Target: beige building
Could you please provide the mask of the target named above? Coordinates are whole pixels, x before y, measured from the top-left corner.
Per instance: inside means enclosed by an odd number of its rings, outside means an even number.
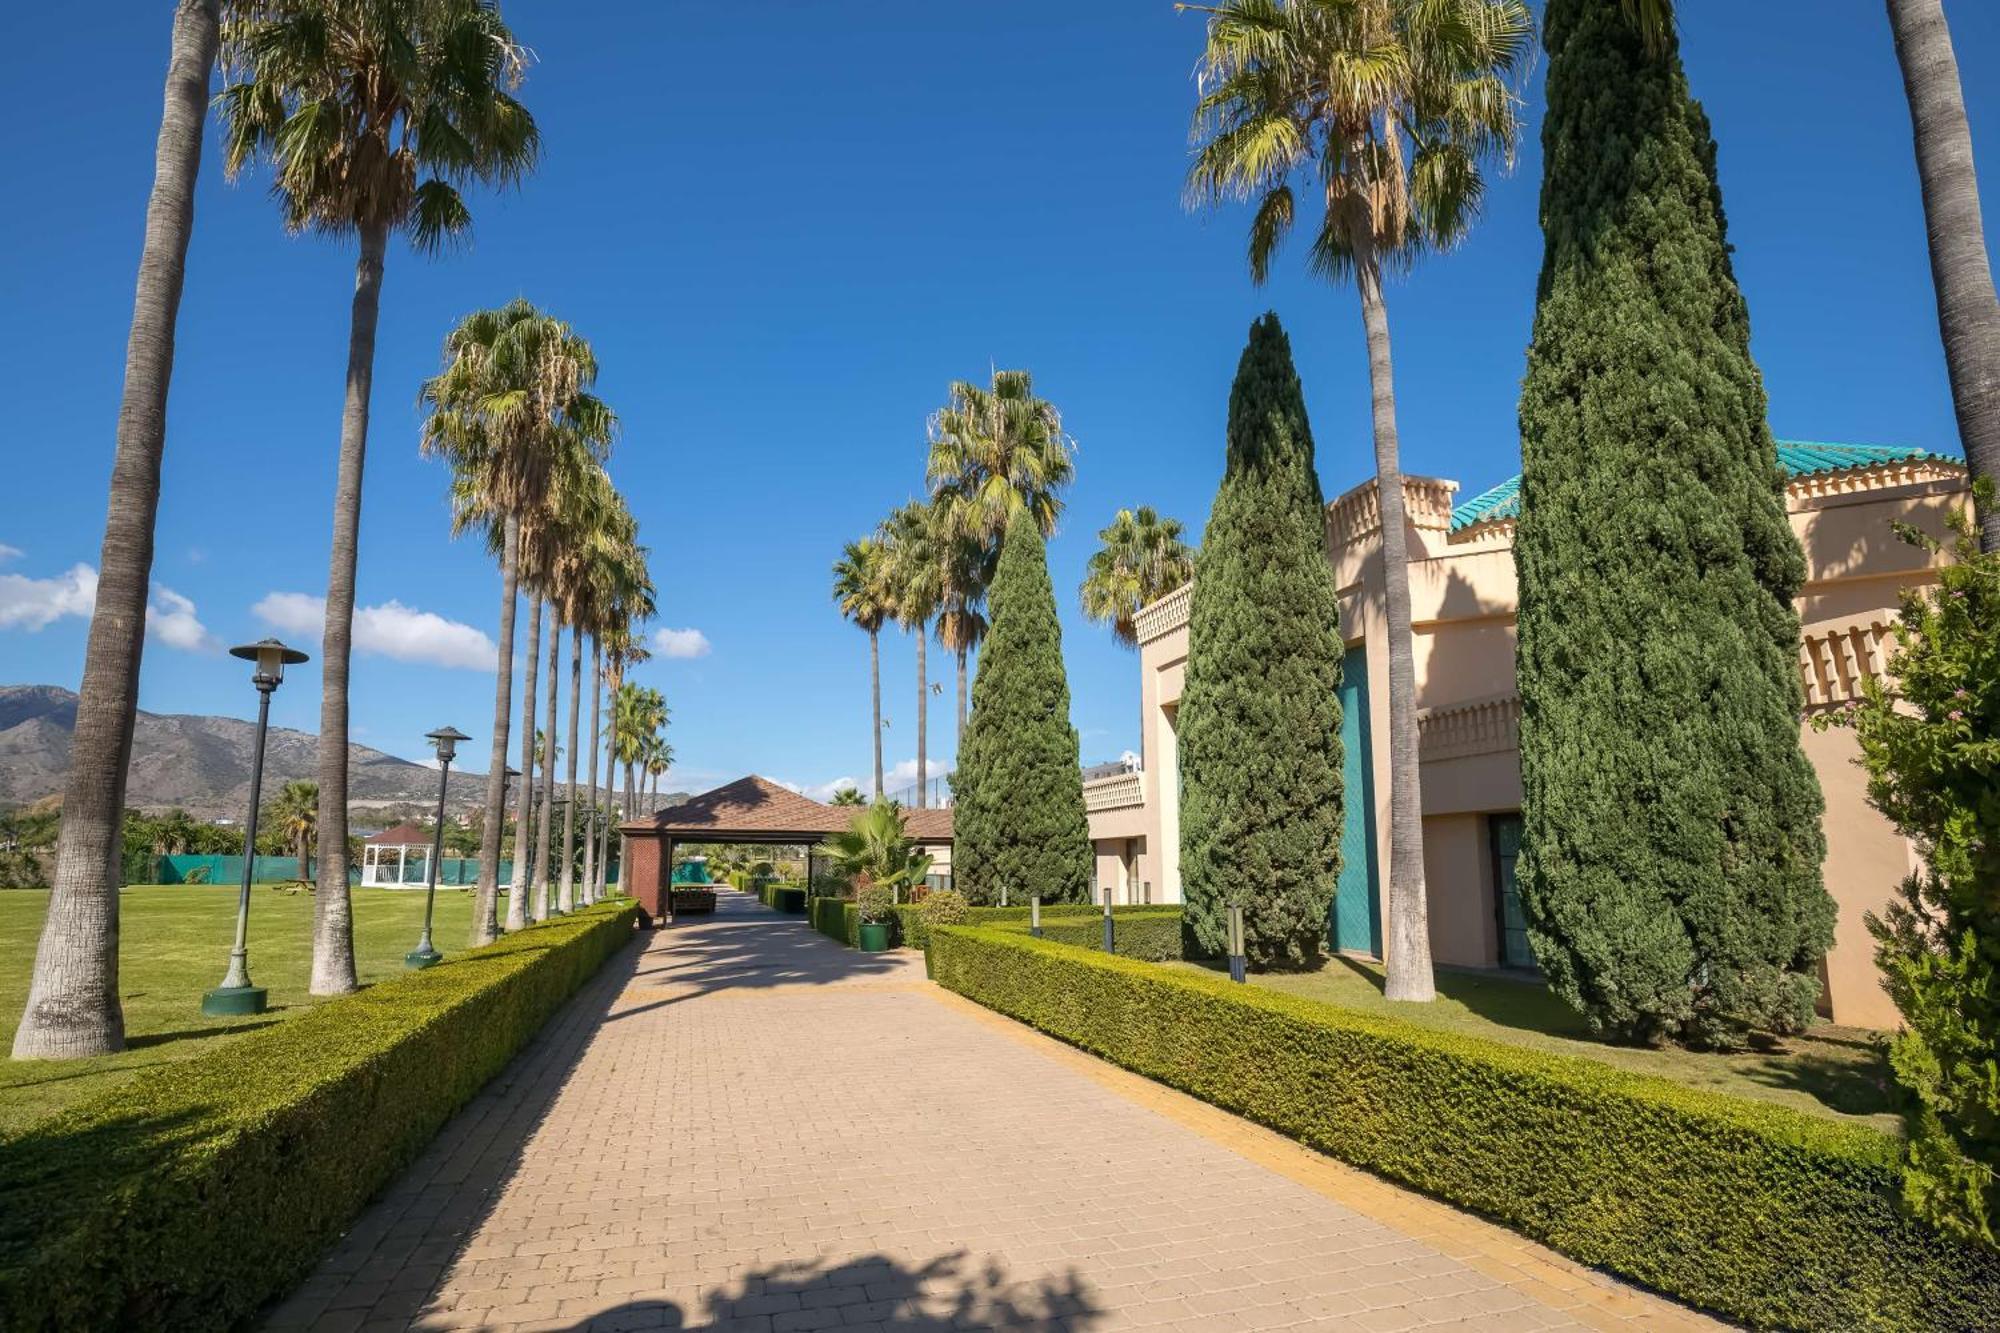
[[[1521,798],[1514,663],[1516,587],[1512,547],[1518,509],[1517,478],[1454,507],[1455,482],[1408,476],[1406,483],[1431,943],[1437,964],[1466,967],[1533,967],[1512,880]],[[1809,712],[1823,712],[1856,697],[1862,680],[1881,671],[1901,589],[1933,579],[1926,554],[1896,538],[1890,524],[1899,519],[1943,535],[1946,511],[1971,504],[1962,463],[1911,448],[1783,443],[1789,516],[1807,557],[1800,667]],[[1326,506],[1326,544],[1339,588],[1347,651],[1342,691],[1348,801],[1340,889],[1329,926],[1333,948],[1379,958],[1382,938],[1380,898],[1390,851],[1386,729],[1387,663],[1377,492],[1372,479]],[[1185,588],[1142,610],[1137,617],[1142,721],[1141,767],[1085,784],[1085,797],[1100,884],[1119,902],[1180,901],[1176,714],[1184,679],[1191,588]],[[1885,904],[1912,864],[1910,846],[1867,803],[1852,733],[1801,731],[1827,800],[1825,880],[1839,907],[1836,942],[1826,964],[1822,1012],[1840,1024],[1893,1027],[1897,1014],[1879,983],[1862,915]]]

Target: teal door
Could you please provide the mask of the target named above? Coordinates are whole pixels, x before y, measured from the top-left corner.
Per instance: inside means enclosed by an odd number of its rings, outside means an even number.
[[[1381,957],[1381,937],[1373,770],[1371,757],[1367,660],[1364,648],[1356,647],[1345,652],[1339,697],[1342,709],[1344,827],[1341,842],[1342,860],[1331,924],[1333,948]]]
[[[1489,834],[1493,851],[1497,895],[1498,961],[1502,966],[1532,968],[1537,966],[1531,947],[1518,892],[1516,866],[1522,835],[1522,817],[1516,813],[1489,816]]]

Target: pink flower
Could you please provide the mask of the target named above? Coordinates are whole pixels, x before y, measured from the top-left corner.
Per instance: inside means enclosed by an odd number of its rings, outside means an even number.
[[[1953,710],[1947,714],[1947,719],[1956,722],[1964,720],[1965,714],[1959,710]]]

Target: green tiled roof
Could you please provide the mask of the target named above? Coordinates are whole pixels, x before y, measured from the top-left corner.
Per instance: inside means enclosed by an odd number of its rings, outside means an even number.
[[[1788,479],[1912,460],[1935,459],[1952,463],[1962,463],[1960,455],[1909,446],[1864,445],[1794,441],[1778,441],[1778,460]],[[1451,532],[1457,532],[1482,522],[1519,518],[1521,478],[1517,475],[1453,508]]]

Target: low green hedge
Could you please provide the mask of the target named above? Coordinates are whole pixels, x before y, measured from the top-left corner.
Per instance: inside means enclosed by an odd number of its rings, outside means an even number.
[[[848,947],[858,947],[858,913],[854,901],[833,897],[811,897],[808,906],[808,917],[813,928]],[[892,930],[892,947],[899,943],[898,932]]]
[[[1483,1040],[1025,937],[1017,931],[959,926],[935,931],[929,960],[934,978],[950,989],[1135,1071],[1262,1123],[1340,1159],[1498,1220],[1566,1254],[1755,1326],[1818,1329],[1991,1330],[2000,1313],[2000,1253],[1946,1239],[1899,1211],[1899,1144],[1875,1130],[1621,1071],[1597,1062]]]
[[[1114,906],[1115,940],[1118,954],[1160,960],[1184,957],[1181,933],[1182,910],[1179,904]],[[1085,903],[1050,904],[1043,907],[1044,938],[1054,938],[1101,950],[1101,907]],[[967,925],[1028,930],[1032,908],[1008,906],[969,908]],[[920,904],[898,907],[902,939],[912,948],[927,948],[928,932]],[[1136,923],[1129,932],[1126,922]]]
[[[238,1324],[304,1276],[360,1210],[632,935],[638,909],[627,903],[591,907],[335,1001],[196,1057],[162,1066],[0,1143],[0,1323],[10,1330],[72,1328],[214,1329]]]

